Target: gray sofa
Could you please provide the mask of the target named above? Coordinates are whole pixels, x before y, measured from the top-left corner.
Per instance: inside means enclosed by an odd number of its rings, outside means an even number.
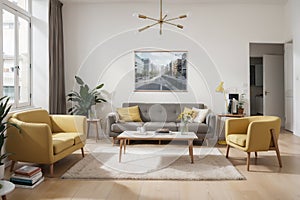
[[[121,133],[126,130],[132,131],[137,130],[137,127],[145,127],[146,131],[154,131],[160,128],[167,128],[171,131],[179,131],[180,124],[180,120],[177,119],[179,114],[183,111],[185,107],[191,108],[193,107],[203,109],[205,108],[204,104],[200,104],[190,103],[192,104],[168,103],[159,104],[155,103],[123,103],[122,107],[126,107],[138,105],[139,107],[140,115],[143,122],[117,122],[118,117],[114,113],[110,113],[107,118],[107,127],[106,125],[108,135],[113,138],[113,143],[115,143],[116,137]],[[216,119],[215,115],[211,112],[209,112],[206,117],[204,123],[188,123],[188,130],[196,133],[199,140],[206,140],[214,138],[216,135],[215,133]]]

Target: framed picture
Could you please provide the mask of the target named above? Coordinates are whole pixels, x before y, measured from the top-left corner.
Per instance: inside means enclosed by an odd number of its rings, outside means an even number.
[[[187,51],[135,51],[135,91],[187,91]]]

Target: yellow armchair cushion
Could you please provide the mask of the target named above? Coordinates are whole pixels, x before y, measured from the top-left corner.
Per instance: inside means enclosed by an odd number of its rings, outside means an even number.
[[[133,107],[129,107],[119,108],[117,110],[117,114],[118,112],[121,121],[130,122],[142,122],[142,120],[140,116],[139,107],[137,106],[131,106]]]
[[[245,147],[246,145],[247,134],[230,134],[232,135],[228,135],[226,139],[227,142],[229,142],[233,143],[242,147]]]

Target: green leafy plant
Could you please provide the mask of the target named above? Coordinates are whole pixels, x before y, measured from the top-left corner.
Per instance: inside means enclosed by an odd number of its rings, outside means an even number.
[[[238,108],[243,109],[246,102],[246,96],[243,92],[243,94],[241,94],[241,97],[239,101],[238,102]]]
[[[68,96],[68,101],[71,101],[75,103],[68,111],[70,114],[81,115],[88,117],[88,114],[91,109],[92,106],[97,104],[98,103],[106,102],[106,100],[101,97],[101,93],[100,92],[101,88],[103,88],[104,84],[101,84],[97,86],[93,89],[91,90],[87,84],[79,77],[75,76],[76,81],[80,86],[79,92],[73,91],[69,92],[67,96]]]
[[[8,114],[10,110],[12,105],[8,105],[9,99],[9,97],[5,96],[1,98],[0,99],[0,165],[2,165],[5,163],[1,162],[11,153],[2,153],[2,148],[4,144],[4,142],[7,137],[5,133],[5,132],[10,126],[10,125],[15,127],[18,128],[15,124],[12,124],[6,121],[7,114]]]

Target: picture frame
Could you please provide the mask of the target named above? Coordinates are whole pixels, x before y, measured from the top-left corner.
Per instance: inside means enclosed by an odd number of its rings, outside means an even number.
[[[183,92],[187,91],[187,51],[134,51],[135,61],[135,91],[137,92],[141,91],[158,92],[168,92],[172,91],[179,92]]]

